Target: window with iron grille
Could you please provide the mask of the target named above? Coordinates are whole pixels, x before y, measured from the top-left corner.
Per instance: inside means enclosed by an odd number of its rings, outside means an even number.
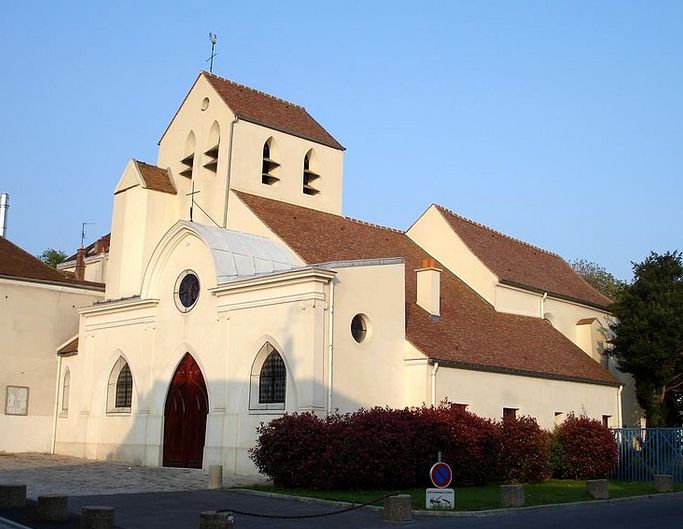
[[[266,359],[261,369],[259,379],[259,403],[263,404],[276,403],[285,403],[286,379],[286,370],[284,362],[278,352],[273,350]]]
[[[515,419],[517,415],[517,411],[519,411],[515,408],[503,408],[503,416],[504,420],[506,418]]]
[[[63,412],[67,412],[69,407],[70,380],[70,372],[67,368],[64,378],[62,392],[62,404],[61,408]]]
[[[116,384],[116,389],[115,408],[131,408],[133,382],[130,370],[127,363],[121,370],[118,376]]]

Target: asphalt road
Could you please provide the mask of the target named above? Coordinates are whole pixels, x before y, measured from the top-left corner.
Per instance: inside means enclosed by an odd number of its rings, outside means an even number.
[[[500,529],[592,529],[675,529],[683,527],[683,495],[678,494],[615,502],[596,502],[530,510],[515,510],[483,516],[464,517],[416,516],[412,522],[402,523],[383,522],[380,510],[359,510],[331,516],[290,520],[255,517],[235,514],[234,529],[280,528],[285,529],[314,528],[347,529],[352,528],[383,529],[400,526],[415,528]],[[254,495],[232,491],[208,491],[166,492],[69,497],[69,509],[76,514],[83,505],[106,505],[115,507],[117,529],[191,529],[199,527],[199,512],[228,508],[257,513],[291,516],[315,514],[337,509],[328,505]],[[12,526],[5,526],[0,520],[0,529]],[[74,519],[73,527],[78,526]]]
[[[235,529],[268,528],[328,528],[333,529],[364,528],[368,529],[407,526],[418,528],[499,529],[517,528],[532,529],[588,529],[592,528],[609,529],[672,529],[683,527],[683,495],[668,495],[658,497],[616,502],[598,502],[543,509],[510,511],[500,514],[476,517],[450,517],[416,516],[413,522],[402,524],[384,522],[381,518],[381,511],[359,510],[333,516],[293,520],[272,519],[235,515]],[[116,508],[116,526],[126,529],[191,529],[199,526],[199,513],[203,511],[229,508],[265,514],[288,515],[303,515],[323,512],[334,509],[327,505],[253,495],[231,491],[192,491],[188,492],[157,493],[78,497],[70,498],[70,508],[78,511],[82,505],[110,505]]]

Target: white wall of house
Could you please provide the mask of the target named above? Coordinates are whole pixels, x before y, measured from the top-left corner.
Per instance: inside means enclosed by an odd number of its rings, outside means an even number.
[[[78,332],[79,308],[90,304],[104,295],[99,290],[12,279],[0,279],[0,334],[2,338],[0,345],[0,397],[2,401],[0,408],[0,451],[15,452],[39,451],[46,452],[51,450],[57,366],[57,348]],[[27,416],[7,415],[6,410],[7,386],[29,387],[29,398]]]

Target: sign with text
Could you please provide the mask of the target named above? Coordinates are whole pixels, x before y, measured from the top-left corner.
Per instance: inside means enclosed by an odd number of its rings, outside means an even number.
[[[426,488],[425,504],[426,510],[452,510],[455,506],[455,493],[454,489],[444,488]]]
[[[28,408],[29,388],[22,386],[7,386],[5,413],[7,415],[28,415]]]

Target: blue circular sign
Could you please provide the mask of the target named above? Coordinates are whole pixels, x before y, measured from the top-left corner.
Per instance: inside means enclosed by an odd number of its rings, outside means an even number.
[[[432,482],[435,487],[440,488],[446,488],[451,483],[452,479],[452,471],[449,465],[442,462],[438,462],[432,466],[430,470],[430,477]]]

